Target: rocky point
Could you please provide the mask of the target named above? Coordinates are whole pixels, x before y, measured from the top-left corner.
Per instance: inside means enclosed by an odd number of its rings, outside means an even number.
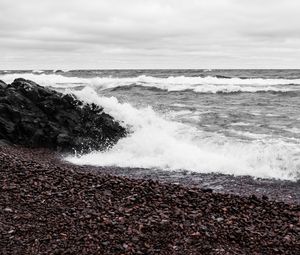
[[[0,80],[0,142],[8,144],[17,144],[30,147],[45,147],[56,150],[63,151],[78,151],[85,152],[91,150],[103,150],[115,144],[118,140],[126,135],[126,130],[100,107],[94,104],[85,104],[78,100],[72,94],[63,94],[37,84],[32,81],[20,78],[15,80],[9,85]]]

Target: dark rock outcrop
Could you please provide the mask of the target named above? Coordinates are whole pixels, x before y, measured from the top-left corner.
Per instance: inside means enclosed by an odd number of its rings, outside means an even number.
[[[0,88],[6,88],[7,86],[7,84],[1,80],[0,81]]]
[[[72,95],[65,95],[41,86],[31,81],[19,78],[9,85],[0,82],[0,140],[5,140],[11,143],[23,145],[30,147],[45,147],[61,151],[75,151],[85,152],[91,150],[103,150],[113,145],[121,138],[125,136],[126,132],[124,128],[109,115],[103,112],[104,109],[94,104],[84,104]]]

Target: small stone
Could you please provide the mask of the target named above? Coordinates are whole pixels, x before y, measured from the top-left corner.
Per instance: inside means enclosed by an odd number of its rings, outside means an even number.
[[[200,232],[195,232],[191,234],[191,236],[196,237],[201,235]]]
[[[12,209],[7,207],[7,208],[4,209],[5,212],[13,212],[13,210]]]

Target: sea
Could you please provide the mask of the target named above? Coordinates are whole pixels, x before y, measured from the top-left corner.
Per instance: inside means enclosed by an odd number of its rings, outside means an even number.
[[[163,171],[184,171],[199,173],[215,173],[296,181],[300,179],[300,70],[218,70],[212,69],[190,70],[28,70],[0,71],[0,79],[7,83],[11,83],[15,79],[20,77],[34,81],[43,86],[51,88],[63,93],[71,93],[85,102],[99,104],[128,130],[128,135],[107,151],[95,151],[82,155],[72,155],[65,158],[69,162],[80,165],[105,166],[113,166],[131,168],[144,168]]]

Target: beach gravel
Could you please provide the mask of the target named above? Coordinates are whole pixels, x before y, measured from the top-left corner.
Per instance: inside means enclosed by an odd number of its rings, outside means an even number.
[[[299,204],[276,202],[265,197],[259,198],[253,195],[249,197],[215,193],[208,189],[204,190],[150,180],[136,180],[88,171],[88,167],[79,167],[66,164],[54,159],[53,153],[46,150],[34,150],[17,147],[1,146],[0,153],[0,254],[296,254],[300,254],[300,211]]]

